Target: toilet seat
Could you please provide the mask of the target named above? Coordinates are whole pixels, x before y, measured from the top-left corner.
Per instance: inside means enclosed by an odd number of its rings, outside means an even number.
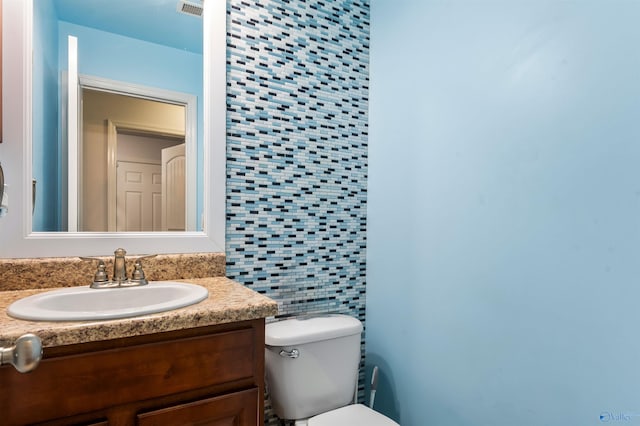
[[[387,417],[361,404],[353,404],[324,413],[318,415],[313,417],[308,420],[308,426],[357,426],[361,425],[372,426],[399,426],[398,424]]]

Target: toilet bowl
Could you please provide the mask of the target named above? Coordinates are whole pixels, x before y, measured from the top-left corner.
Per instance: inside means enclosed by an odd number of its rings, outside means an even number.
[[[362,326],[361,322],[355,318],[345,315],[324,315],[318,316],[293,318],[267,324],[265,330],[265,359],[266,379],[274,411],[281,419],[294,420],[296,425],[321,426],[399,426],[396,422],[361,404],[353,404],[357,386]]]

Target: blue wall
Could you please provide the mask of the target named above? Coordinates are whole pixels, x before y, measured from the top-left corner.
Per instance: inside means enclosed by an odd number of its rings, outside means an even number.
[[[59,63],[61,69],[67,69],[67,35],[78,36],[79,73],[137,84],[194,94],[201,98],[202,88],[202,56],[197,54],[107,32],[62,21],[59,21]]]
[[[377,398],[378,408],[400,420],[403,426],[442,425],[561,425],[640,424],[640,339],[636,338],[640,315],[640,119],[639,3],[624,1],[470,1],[372,0],[371,83],[367,285],[367,363],[378,363],[384,372]]]
[[[59,229],[59,190],[60,171],[58,157],[58,100],[57,21],[53,4],[49,2],[39,2],[39,7],[34,8],[33,61],[33,122],[32,127],[34,144],[32,148],[33,176],[37,181],[37,192],[36,205],[33,216],[33,229],[39,231],[51,231]]]

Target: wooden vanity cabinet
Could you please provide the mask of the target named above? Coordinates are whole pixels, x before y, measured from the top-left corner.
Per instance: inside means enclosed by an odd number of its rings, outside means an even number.
[[[0,425],[38,424],[133,425],[223,425],[254,426],[263,424],[264,364],[264,318],[242,322],[74,345],[45,348],[44,359],[32,373],[21,374],[9,366],[0,367],[0,380],[2,391],[0,402]]]

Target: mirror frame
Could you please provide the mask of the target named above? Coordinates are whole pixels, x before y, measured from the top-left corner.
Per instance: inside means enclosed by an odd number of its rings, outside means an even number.
[[[0,157],[3,161],[7,194],[10,198],[8,215],[0,219],[0,258],[24,258],[111,255],[116,248],[122,247],[132,254],[152,254],[218,252],[225,252],[226,110],[226,2],[219,0],[205,0],[203,15],[203,113],[204,121],[203,150],[204,154],[203,187],[203,232],[130,232],[126,233],[60,232],[32,232],[31,194],[32,172],[32,92],[33,0],[3,0],[2,30],[13,37],[3,37],[2,55],[3,59],[2,93],[4,132],[3,137],[4,143],[0,144]]]

